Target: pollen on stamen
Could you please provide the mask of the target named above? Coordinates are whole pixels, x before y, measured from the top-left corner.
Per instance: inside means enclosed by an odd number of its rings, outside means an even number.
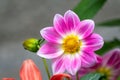
[[[65,37],[63,41],[62,47],[64,51],[64,53],[71,54],[73,54],[79,51],[82,44],[82,41],[79,40],[78,36],[74,35],[68,35],[67,37],[66,35],[66,39]]]
[[[112,74],[112,72],[110,68],[106,67],[101,67],[97,69],[97,72],[103,74],[107,80],[109,80],[109,79]]]

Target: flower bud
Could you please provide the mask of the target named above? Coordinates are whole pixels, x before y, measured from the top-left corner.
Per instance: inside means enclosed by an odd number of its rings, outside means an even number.
[[[30,38],[26,40],[23,42],[23,45],[24,49],[25,49],[32,52],[37,52],[38,48],[39,50],[40,43],[39,45],[39,40],[34,38]]]
[[[20,71],[20,76],[21,80],[42,80],[42,76],[40,71],[36,65],[33,61],[34,60],[28,59],[26,60],[22,63],[22,65]]]
[[[71,80],[71,76],[68,74],[63,73],[59,74],[56,74],[51,77],[50,80],[64,80],[66,77],[67,80]]]

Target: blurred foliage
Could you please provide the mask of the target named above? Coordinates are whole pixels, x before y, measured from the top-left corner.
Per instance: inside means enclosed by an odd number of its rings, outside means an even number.
[[[90,73],[80,78],[80,80],[100,80],[102,76],[102,74],[98,73]]]
[[[110,27],[119,26],[120,28],[120,19],[112,19],[114,20],[110,20],[99,23],[97,25],[102,27],[107,26],[105,27]]]
[[[120,80],[120,76],[119,76],[117,80]]]
[[[78,5],[72,10],[77,13],[81,20],[86,19],[88,19],[89,17],[89,19],[93,18],[102,7],[107,0],[91,0],[93,1],[89,0],[81,0],[79,4],[78,2]]]
[[[105,52],[114,48],[119,47],[120,49],[120,40],[119,39],[115,39],[111,41],[105,41],[104,46],[99,50],[95,52],[99,54],[101,55],[105,53]]]

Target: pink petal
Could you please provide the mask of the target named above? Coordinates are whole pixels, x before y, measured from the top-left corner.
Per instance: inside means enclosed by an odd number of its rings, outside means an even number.
[[[70,74],[75,75],[78,70],[80,69],[81,65],[81,59],[79,55],[65,55],[64,58],[65,56],[64,61],[65,59],[65,65],[66,69]]]
[[[110,79],[108,80],[117,80],[118,76],[114,76],[110,77]]]
[[[112,77],[118,78],[118,77],[120,74],[120,69],[113,69],[112,72],[112,74],[113,72]]]
[[[113,68],[118,70],[118,68],[120,72],[120,49],[114,49],[110,51],[103,56],[103,65],[108,65],[112,67]]]
[[[80,78],[89,73],[93,71],[89,68],[80,68],[78,72],[79,76],[79,78]]]
[[[62,36],[67,32],[67,27],[64,20],[63,16],[59,15],[61,14],[56,14],[54,18],[54,24],[53,22],[55,30]]]
[[[62,57],[57,57],[59,58],[53,59],[52,67],[53,73],[53,74],[57,74],[62,73],[65,71],[64,60]]]
[[[61,36],[57,33],[53,27],[49,27],[42,29],[40,32],[43,38],[49,42],[58,43],[60,43]]]
[[[96,54],[96,62],[94,66],[90,67],[90,69],[94,69],[92,70],[96,69],[102,65],[102,57]]]
[[[90,51],[95,51],[101,48],[102,47],[104,42],[102,37],[99,35],[95,33],[94,33],[88,37],[84,40],[85,44],[85,47],[84,45],[85,50],[83,51],[92,52]]]
[[[74,11],[69,10],[65,13],[64,18],[67,26],[70,31],[75,27],[77,27],[77,26],[80,22],[80,20],[76,13],[72,12]]]
[[[79,35],[82,36],[83,39],[87,37],[93,32],[95,24],[94,25],[94,21],[90,20],[84,20],[80,22],[78,26],[77,26],[75,30],[79,33],[77,34],[81,34]]]
[[[63,54],[63,51],[58,49],[61,49],[59,48],[59,44],[51,43],[50,44],[49,42],[45,44],[41,46],[42,47],[38,50],[37,55],[39,55],[41,57],[49,59],[55,58]]]
[[[98,62],[97,57],[95,53],[91,53],[83,52],[82,57],[81,64],[83,68],[93,67],[97,62]]]
[[[94,72],[97,68],[101,66],[102,60],[101,56],[98,55],[96,55],[97,58],[95,59],[96,63],[92,66],[90,65],[91,67],[88,67],[89,65],[87,67],[83,67],[79,69],[78,73],[79,73],[79,77],[81,77],[89,73]],[[96,60],[96,59],[98,59]],[[92,62],[91,62],[92,63]]]

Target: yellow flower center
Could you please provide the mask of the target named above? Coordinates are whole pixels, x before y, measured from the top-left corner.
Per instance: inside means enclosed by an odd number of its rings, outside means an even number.
[[[103,74],[103,75],[105,78],[105,80],[110,80],[108,79],[112,76],[112,72],[111,68],[107,67],[101,67],[97,69],[97,72]]]
[[[63,39],[62,49],[63,47],[64,53],[66,53],[73,54],[79,51],[82,44],[83,43],[79,40],[78,36],[72,34],[67,36]]]

